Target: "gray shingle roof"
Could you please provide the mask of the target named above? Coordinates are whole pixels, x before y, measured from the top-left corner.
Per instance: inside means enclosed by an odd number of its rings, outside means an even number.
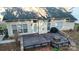
[[[23,19],[35,19],[40,18],[35,12],[29,11],[24,11],[22,8],[18,7],[14,7],[11,9],[7,8],[9,9],[5,9],[7,10],[3,13],[6,14],[4,16],[4,20],[10,20]],[[15,16],[14,14],[15,10],[17,12]]]
[[[6,14],[4,16],[4,20],[12,21],[13,20],[20,19],[24,20],[22,19],[49,19],[54,17],[59,19],[64,18],[69,18],[71,20],[76,20],[76,18],[71,15],[71,14],[67,12],[63,12],[63,11],[54,7],[42,7],[45,11],[47,13],[47,17],[42,16],[40,17],[37,15],[38,14],[33,11],[24,11],[22,8],[18,7],[15,7],[11,8],[5,9],[7,10],[3,13]],[[17,10],[17,14],[15,15],[13,14],[15,10],[16,12]]]
[[[50,18],[54,17],[58,19],[56,20],[64,18],[69,18],[71,20],[77,20],[74,16],[70,15],[72,14],[66,11],[67,12],[64,12],[60,9],[58,9],[54,7],[46,7],[46,11],[48,15],[47,17]]]

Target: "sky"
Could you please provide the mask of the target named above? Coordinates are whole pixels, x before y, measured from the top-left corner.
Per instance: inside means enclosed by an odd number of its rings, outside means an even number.
[[[77,18],[79,22],[79,7],[76,7],[72,9],[72,15],[76,18]]]

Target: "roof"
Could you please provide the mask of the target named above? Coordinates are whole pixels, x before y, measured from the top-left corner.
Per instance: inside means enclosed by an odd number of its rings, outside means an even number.
[[[58,20],[65,18],[68,18],[73,21],[74,20],[78,20],[72,15],[70,14],[72,13],[65,11],[64,13],[63,10],[55,8],[56,7],[46,7],[46,11],[48,15],[47,17],[50,18],[54,17],[55,18]]]
[[[71,20],[76,20],[76,18],[71,15],[71,14],[67,12],[63,12],[63,11],[54,7],[39,7],[38,11],[39,10],[38,12],[33,11],[35,10],[30,11],[24,10],[20,7],[14,7],[10,8],[10,7],[6,9],[5,8],[4,17],[5,22],[6,21],[10,21],[20,19],[24,20],[23,19],[27,20],[28,19],[50,19],[54,17],[59,19],[64,18],[69,18]],[[41,14],[42,12],[40,14],[40,11],[43,11],[46,13],[45,16]],[[16,14],[17,15],[14,14],[15,12]],[[39,13],[40,15],[41,16],[38,15]],[[42,9],[43,10],[41,10],[41,9]]]
[[[4,14],[4,18],[5,22],[6,20],[11,21],[9,20],[13,21],[11,20],[23,19],[21,20],[28,19],[40,19],[40,18],[35,12],[29,11],[25,11],[21,8],[17,7],[11,7],[13,8],[9,8],[5,10]],[[16,14],[17,15],[14,14],[15,12]]]
[[[68,12],[66,12],[67,17],[71,20],[69,21],[77,21],[77,19],[72,15]]]

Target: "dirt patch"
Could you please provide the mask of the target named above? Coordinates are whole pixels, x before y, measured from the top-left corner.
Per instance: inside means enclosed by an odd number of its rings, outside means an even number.
[[[73,42],[75,42],[77,50],[79,51],[79,31],[71,30],[73,31],[63,31],[66,33],[71,37]]]
[[[19,41],[17,46],[15,42],[14,43],[2,44],[0,44],[0,51],[20,51],[20,46]]]

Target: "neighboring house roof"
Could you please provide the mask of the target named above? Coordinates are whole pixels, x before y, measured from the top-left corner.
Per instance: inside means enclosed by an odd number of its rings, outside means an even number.
[[[19,7],[11,7],[13,8],[9,8],[5,9],[4,16],[4,20],[6,21],[10,21],[19,19],[23,20],[24,19],[28,20],[26,19],[50,19],[54,17],[58,19],[57,20],[61,19],[62,18],[69,18],[71,20],[76,20],[76,18],[71,15],[71,14],[67,12],[63,12],[63,11],[54,7],[40,7],[39,6],[39,11],[37,12],[33,11],[26,11]],[[40,8],[42,8],[46,13],[46,15],[45,16],[40,13],[39,12],[41,9]],[[42,16],[37,15],[40,14]]]

